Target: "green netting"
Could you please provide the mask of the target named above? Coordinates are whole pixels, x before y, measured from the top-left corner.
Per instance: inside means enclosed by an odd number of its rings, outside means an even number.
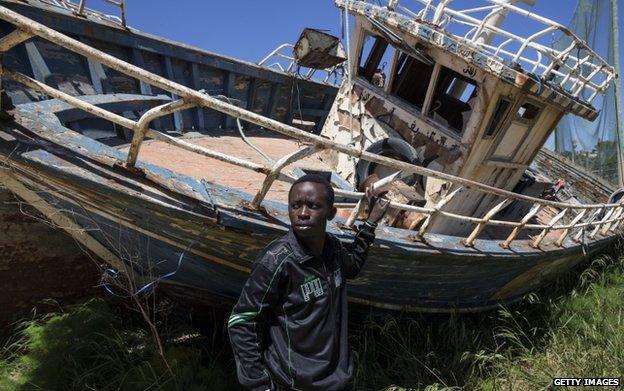
[[[546,147],[554,150],[590,171],[614,184],[618,184],[618,155],[617,150],[619,145],[617,113],[615,95],[615,83],[613,83],[605,95],[594,100],[593,104],[600,112],[599,117],[593,123],[571,114],[565,115],[557,126]],[[614,48],[613,32],[617,26],[613,16],[611,0],[579,0],[569,28],[610,64],[614,64],[616,54]],[[571,43],[568,37],[564,36],[556,38],[553,45],[556,50],[563,50]]]

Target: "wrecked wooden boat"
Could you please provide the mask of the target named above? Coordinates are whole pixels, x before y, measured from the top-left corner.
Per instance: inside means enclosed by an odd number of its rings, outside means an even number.
[[[598,114],[591,102],[610,87],[617,71],[565,27],[502,0],[490,0],[478,19],[474,10],[455,11],[444,1],[422,1],[422,9],[410,10],[391,0],[385,6],[357,0],[336,0],[337,6],[354,17],[340,89],[313,77],[316,67],[330,76],[344,58],[340,43],[320,31],[306,30],[295,47],[291,64],[273,69],[219,56],[128,29],[124,18],[115,19],[66,1],[0,2],[3,106],[0,152],[5,165],[0,172],[0,183],[39,211],[91,253],[118,270],[133,273],[184,299],[229,306],[237,297],[255,256],[266,244],[289,229],[286,202],[289,183],[308,170],[327,172],[336,190],[339,215],[327,228],[341,239],[349,241],[361,209],[359,183],[375,172],[389,191],[392,211],[380,229],[363,273],[349,285],[350,301],[366,307],[406,311],[465,312],[484,310],[517,300],[610,244],[621,230],[624,208],[613,186],[564,186],[561,173],[592,179],[582,169],[545,157],[539,151],[563,114],[571,113],[593,121]],[[524,38],[501,29],[502,18],[517,14],[542,26]],[[560,52],[540,43],[539,37],[556,31],[566,35],[571,44]],[[551,178],[528,166],[540,160],[558,176]],[[466,33],[458,35],[454,22],[466,27]]]

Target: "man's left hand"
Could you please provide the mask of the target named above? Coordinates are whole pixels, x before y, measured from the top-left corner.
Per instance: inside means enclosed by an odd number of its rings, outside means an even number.
[[[376,224],[383,218],[387,211],[391,201],[382,197],[388,192],[375,193],[372,188],[372,184],[366,188],[365,192],[365,196],[367,201],[368,207],[369,212],[367,220],[371,222]]]

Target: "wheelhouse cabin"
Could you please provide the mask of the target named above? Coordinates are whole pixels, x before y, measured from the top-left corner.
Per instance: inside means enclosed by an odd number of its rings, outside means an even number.
[[[514,190],[561,117],[568,111],[592,121],[598,115],[587,96],[602,89],[604,81],[613,76],[603,75],[599,82],[582,75],[582,71],[565,65],[570,53],[548,53],[530,38],[521,42],[517,53],[506,52],[511,37],[496,48],[497,34],[507,36],[498,26],[502,20],[493,12],[464,36],[453,35],[452,20],[462,20],[457,12],[446,7],[447,2],[426,6],[417,14],[392,4],[377,7],[364,2],[338,0],[336,4],[354,15],[355,25],[351,40],[353,87],[344,82],[321,133],[329,139],[358,146],[365,150],[396,158],[503,190]],[[392,171],[361,160],[357,165],[346,156],[328,152],[323,157],[337,173],[356,185],[367,175],[377,171],[382,178]],[[431,208],[454,188],[448,183],[432,178],[417,178],[403,177],[404,183],[416,190],[408,200]],[[463,215],[481,216],[492,208],[495,198],[481,192],[463,191],[445,205],[445,210]],[[430,225],[432,231],[454,234],[465,232],[470,226],[438,217]],[[532,61],[526,57],[529,50],[546,60]],[[598,75],[600,66],[592,63],[591,72]],[[418,223],[405,224],[414,228]]]

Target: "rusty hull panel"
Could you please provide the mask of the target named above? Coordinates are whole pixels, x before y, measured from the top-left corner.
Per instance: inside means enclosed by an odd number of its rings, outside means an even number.
[[[14,322],[26,316],[35,306],[40,313],[54,308],[45,304],[42,300],[53,299],[62,304],[70,303],[99,292],[99,269],[95,260],[91,259],[70,237],[54,227],[40,216],[38,212],[28,205],[23,203],[7,190],[0,187],[0,292],[0,334],[10,331]]]

